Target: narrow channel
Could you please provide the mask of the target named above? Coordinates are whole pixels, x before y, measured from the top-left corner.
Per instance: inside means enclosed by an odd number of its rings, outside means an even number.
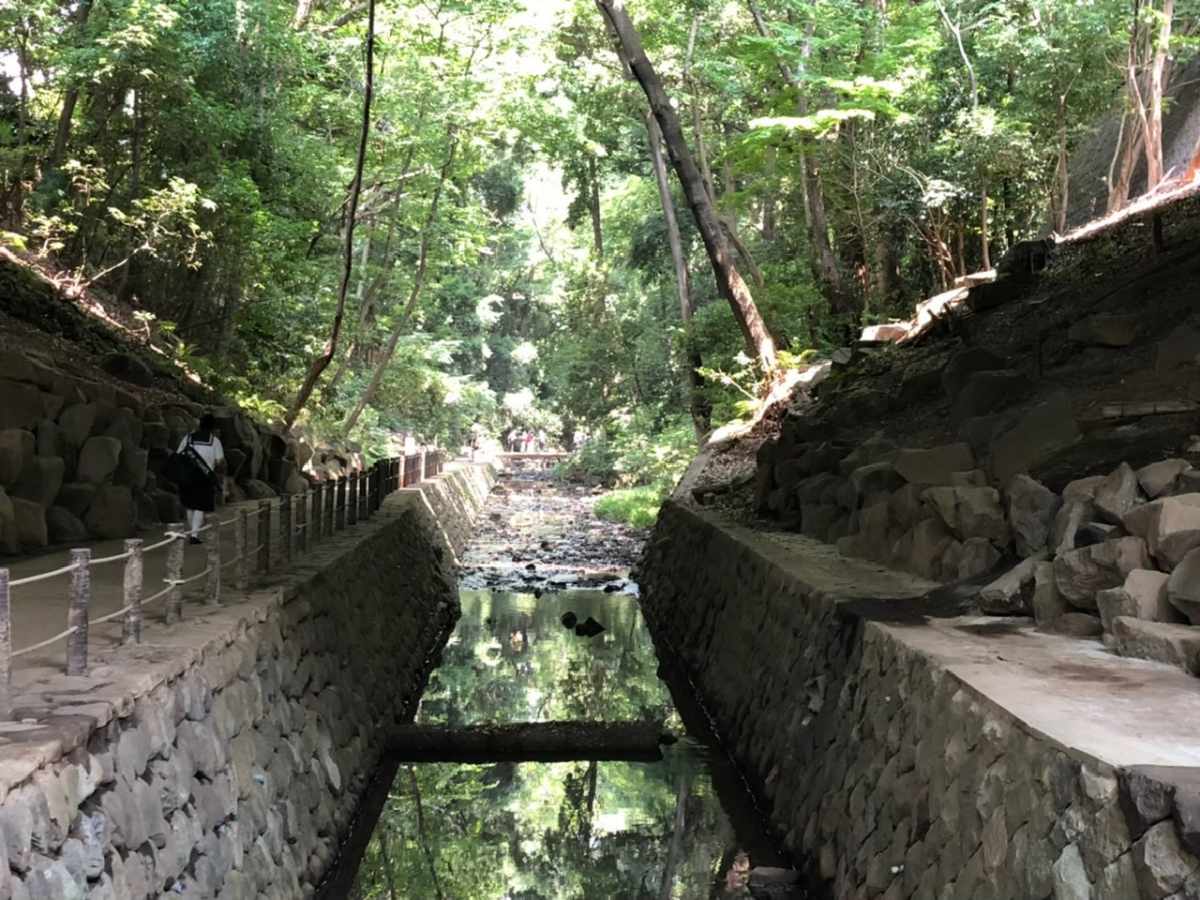
[[[589,492],[536,473],[502,478],[460,568],[461,615],[431,673],[414,723],[458,729],[531,723],[655,723],[669,738],[658,747],[659,760],[598,758],[582,749],[577,759],[535,763],[509,753],[478,763],[390,760],[377,774],[355,828],[321,898],[443,898],[447,900],[567,900],[771,897],[783,900],[805,897],[788,862],[779,852],[742,779],[723,755],[685,681],[673,676],[670,659],[661,659],[641,614],[629,571],[644,534],[596,519]],[[590,637],[585,623],[595,623],[604,629]]]

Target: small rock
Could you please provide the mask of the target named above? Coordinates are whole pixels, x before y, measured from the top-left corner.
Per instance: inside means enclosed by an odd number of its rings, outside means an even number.
[[[1122,656],[1152,660],[1176,666],[1192,674],[1200,675],[1200,631],[1192,626],[1155,622],[1127,617],[1116,617],[1112,623],[1112,633],[1115,640],[1115,649]]]
[[[1165,821],[1153,826],[1135,844],[1132,850],[1135,868],[1143,896],[1164,898],[1180,890],[1188,879],[1200,866],[1200,862],[1181,845],[1173,822]]]
[[[977,597],[982,612],[994,615],[1021,615],[1030,613],[1035,590],[1035,579],[1038,565],[1043,561],[1034,557],[1023,561],[982,589]]]
[[[1063,614],[1056,619],[1051,627],[1054,632],[1078,638],[1092,638],[1101,636],[1104,631],[1100,617],[1082,612],[1075,611]]]
[[[1127,463],[1123,463],[1120,467],[1104,479],[1096,488],[1094,499],[1095,506],[1100,519],[1113,524],[1120,524],[1124,516],[1139,503],[1139,484],[1136,474]]]
[[[1189,620],[1192,625],[1200,625],[1200,547],[1189,552],[1175,568],[1168,579],[1166,592],[1169,603]]]
[[[1151,500],[1157,499],[1171,491],[1176,481],[1182,473],[1191,468],[1186,460],[1178,459],[1169,459],[1154,463],[1137,470],[1136,474],[1140,487]]]
[[[1097,488],[1105,481],[1107,476],[1097,475],[1075,480],[1067,484],[1063,491],[1063,501],[1080,501],[1085,500],[1090,501],[1094,500]]]
[[[1034,588],[1032,603],[1035,622],[1040,628],[1048,628],[1061,616],[1071,611],[1071,608],[1059,592],[1055,581],[1053,563],[1045,560],[1038,560],[1035,567]]]
[[[1064,393],[1059,393],[1032,407],[1009,429],[991,441],[990,455],[992,475],[1001,483],[1006,483],[1015,475],[1029,470],[1058,452],[1074,444],[1080,435],[1070,397]]]
[[[589,616],[581,623],[575,626],[575,632],[577,636],[591,638],[596,636],[605,631],[605,627],[598,622],[593,617]]]
[[[578,619],[575,613],[571,611],[567,611],[561,617],[561,622],[564,627],[568,629],[574,629],[578,623]]]
[[[1095,594],[1099,591],[1123,585],[1126,577],[1134,570],[1151,568],[1144,540],[1136,537],[1125,537],[1090,546],[1059,553],[1054,563],[1056,583],[1060,592],[1076,607],[1089,610],[1096,610]]]
[[[109,437],[97,436],[88,439],[81,450],[77,470],[79,480],[99,486],[109,480],[116,471],[120,461],[122,445],[118,439]]]
[[[1009,521],[1014,535],[1017,553],[1022,557],[1028,557],[1047,549],[1056,515],[1061,505],[1060,498],[1043,485],[1025,474],[1019,474],[1012,479],[1007,488]]]
[[[1008,544],[1010,533],[1000,501],[999,492],[992,488],[935,487],[927,490],[922,494],[922,499],[929,503],[952,533],[962,540],[978,537],[987,538],[1002,547]]]

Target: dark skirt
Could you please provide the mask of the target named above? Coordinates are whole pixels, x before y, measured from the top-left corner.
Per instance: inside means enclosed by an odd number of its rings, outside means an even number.
[[[201,477],[191,479],[180,487],[180,497],[183,504],[187,509],[208,512],[215,512],[216,487],[209,479]]]

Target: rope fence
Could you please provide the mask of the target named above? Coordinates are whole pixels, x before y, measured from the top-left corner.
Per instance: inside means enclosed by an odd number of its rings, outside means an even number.
[[[146,608],[165,600],[162,622],[169,625],[184,618],[183,588],[204,581],[203,600],[207,606],[220,606],[225,570],[234,565],[233,584],[240,592],[248,589],[252,575],[268,575],[272,570],[272,501],[262,499],[255,508],[238,507],[229,518],[208,523],[198,531],[205,535],[205,569],[184,578],[185,551],[190,535],[184,522],[170,523],[163,539],[147,546],[141,539],[126,539],[123,553],[93,559],[90,548],[71,549],[71,561],[67,566],[19,579],[11,579],[9,569],[0,567],[0,720],[12,719],[12,661],[66,640],[65,673],[82,676],[88,670],[89,628],[121,620],[123,644],[141,643]],[[287,568],[294,559],[337,532],[369,519],[391,493],[442,473],[446,456],[437,450],[377,461],[376,465],[333,482],[322,482],[301,493],[281,495],[278,502],[278,569]],[[62,632],[29,646],[13,649],[12,604],[19,588],[69,575],[67,626]],[[89,613],[94,598],[91,574],[95,568],[123,562],[121,608],[92,619]],[[144,598],[146,555],[166,550],[164,587]],[[233,557],[222,559],[221,537],[232,528]]]

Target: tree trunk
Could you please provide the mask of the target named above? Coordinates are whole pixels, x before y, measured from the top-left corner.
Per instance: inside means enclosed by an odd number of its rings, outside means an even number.
[[[388,888],[389,900],[398,900],[395,877],[388,842],[388,824],[384,821],[380,823],[379,832],[380,849],[385,878]]]
[[[467,728],[429,725],[405,725],[394,731],[388,751],[403,761],[480,763],[512,760],[529,761],[569,761],[581,759],[652,761],[661,759],[660,741],[663,735],[662,725],[653,722],[601,723],[585,721],[562,721],[558,722],[471,726]]]
[[[604,247],[601,210],[601,193],[596,161],[594,156],[588,155],[589,209],[592,224],[594,248],[597,259],[604,259]]]
[[[417,267],[409,296],[399,319],[394,325],[387,344],[356,406],[343,424],[344,431],[348,433],[356,424],[363,411],[373,398],[393,357],[399,341],[417,308],[423,288],[428,266],[429,249],[433,231],[436,226],[441,198],[456,156],[458,140],[453,133],[456,126],[451,125],[449,131],[449,148],[422,227]]]
[[[366,42],[365,85],[362,120],[355,175],[347,215],[343,259],[343,270],[335,313],[328,339],[322,353],[312,361],[309,371],[285,420],[285,427],[291,428],[306,404],[322,374],[336,354],[353,267],[353,239],[370,129],[374,74],[375,1],[369,0],[368,22]]]
[[[58,168],[63,161],[69,141],[73,117],[80,93],[78,85],[72,83],[66,90],[55,133],[55,139],[47,166],[48,171]],[[79,5],[74,15],[77,36],[82,35],[89,19],[94,0],[84,0]]]
[[[1144,141],[1144,133],[1142,129],[1131,126],[1128,121],[1132,114],[1128,110],[1122,117],[1121,125],[1108,174],[1108,194],[1106,208],[1106,213],[1110,215],[1122,209],[1128,201],[1131,188],[1134,169]]]
[[[698,371],[702,364],[702,359],[693,339],[692,317],[694,312],[688,268],[672,198],[667,170],[661,147],[661,131],[652,113],[647,112],[646,121],[652,163],[661,203],[674,267],[678,301],[684,330],[685,351],[688,364],[684,385],[698,444],[702,444],[710,426],[710,414],[702,392],[703,380]]]
[[[991,269],[991,263],[989,245],[990,238],[989,229],[989,196],[985,186],[981,192],[981,197],[979,210],[980,222],[981,269],[985,271]]]
[[[1058,235],[1066,234],[1069,196],[1069,179],[1068,134],[1066,116],[1066,99],[1065,95],[1060,99],[1059,110],[1058,141],[1058,157],[1055,175],[1054,193],[1052,197],[1053,223],[1054,230]]]
[[[748,349],[758,361],[765,377],[774,378],[777,367],[775,343],[755,304],[749,289],[734,263],[721,223],[684,137],[679,119],[659,78],[643,49],[639,36],[621,0],[594,0],[616,36],[618,50],[644,91],[662,132],[674,167],[705,245],[720,292],[729,303],[746,341]]]
[[[1163,96],[1165,84],[1165,74],[1169,53],[1175,4],[1175,0],[1163,0],[1163,7],[1160,16],[1160,29],[1155,43],[1154,54],[1148,80],[1148,109],[1145,122],[1146,135],[1143,148],[1147,167],[1147,193],[1156,189],[1162,182],[1165,174],[1163,156]]]
[[[670,843],[659,892],[659,900],[672,900],[675,875],[681,853],[686,824],[686,807],[690,792],[690,781],[686,772],[681,772],[678,778],[676,804]]]
[[[438,900],[444,900],[444,895],[441,888],[437,873],[434,854],[426,833],[424,810],[419,786],[414,766],[407,766],[410,788],[413,795],[416,812],[418,838],[429,869],[435,894]]]

